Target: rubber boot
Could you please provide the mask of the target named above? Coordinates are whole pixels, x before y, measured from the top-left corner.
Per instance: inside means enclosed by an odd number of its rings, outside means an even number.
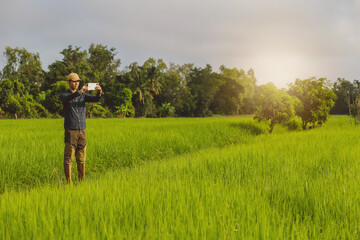
[[[77,164],[78,176],[78,177],[80,181],[84,179],[85,175],[85,164]]]
[[[64,170],[67,183],[71,183],[71,165],[65,164],[64,165]]]

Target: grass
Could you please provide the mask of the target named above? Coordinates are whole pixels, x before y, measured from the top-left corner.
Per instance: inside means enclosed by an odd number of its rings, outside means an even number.
[[[140,165],[144,163],[172,157],[212,147],[220,147],[247,141],[257,134],[261,134],[263,130],[261,125],[255,124],[249,119],[228,119],[224,118],[214,119],[209,118],[205,119],[89,119],[87,131],[88,142],[86,171],[87,177],[93,178],[111,169],[118,169]],[[6,190],[19,189],[29,189],[35,186],[48,185],[55,185],[64,181],[63,168],[64,134],[63,119],[40,119],[36,120],[0,120],[0,128],[3,132],[0,136],[0,193]]]
[[[163,155],[161,161],[141,161],[127,168],[120,167],[90,176],[85,182],[71,186],[60,185],[34,188],[28,191],[5,191],[0,198],[0,238],[5,239],[63,239],[67,238],[86,239],[241,239],[320,239],[359,238],[360,216],[359,172],[360,164],[358,153],[360,149],[358,137],[360,132],[359,126],[351,126],[346,117],[334,117],[321,128],[303,132],[287,132],[283,127],[276,128],[274,135],[262,134],[255,136],[258,128],[253,126],[250,120],[228,119],[192,119],[188,121],[166,120],[161,124],[156,120],[127,122],[137,126],[148,127],[150,132],[164,124],[170,124],[162,130],[169,134],[173,128],[186,129],[182,124],[190,124],[199,132],[202,127],[223,124],[222,128],[227,134],[228,139],[235,132],[243,132],[243,140],[232,140],[218,145],[209,140],[210,136],[196,138],[196,133],[190,139],[198,139],[203,143],[179,152],[172,150]],[[186,146],[186,140],[178,141]],[[201,126],[195,127],[202,121]]]

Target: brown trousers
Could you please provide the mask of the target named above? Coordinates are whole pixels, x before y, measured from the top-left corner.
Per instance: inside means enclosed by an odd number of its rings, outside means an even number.
[[[64,164],[68,165],[72,165],[75,156],[77,164],[85,164],[86,158],[86,131],[85,129],[81,130],[74,130],[66,129],[65,132],[65,139],[64,160]]]

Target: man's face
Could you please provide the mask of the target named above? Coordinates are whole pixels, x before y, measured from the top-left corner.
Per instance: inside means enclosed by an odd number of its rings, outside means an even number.
[[[73,91],[77,90],[77,89],[79,86],[79,81],[75,81],[69,80],[68,83],[70,90]]]

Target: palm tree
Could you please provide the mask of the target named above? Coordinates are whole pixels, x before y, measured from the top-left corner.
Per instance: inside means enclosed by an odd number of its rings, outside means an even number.
[[[151,85],[151,90],[154,95],[158,95],[160,92],[162,86],[161,85],[160,81],[165,69],[168,67],[166,65],[161,58],[156,61],[152,58],[150,58],[143,64],[142,69],[147,72],[148,77],[150,85]]]
[[[137,117],[142,116],[146,116],[149,111],[152,116],[153,114],[153,105],[152,100],[154,96],[159,94],[161,89],[161,77],[166,66],[161,59],[156,62],[154,59],[150,58],[140,67],[136,62],[130,65],[129,68],[128,77],[130,81],[133,94],[133,99],[134,105],[136,109],[135,116]]]
[[[151,92],[151,87],[149,84],[148,77],[145,71],[142,70],[142,67],[139,67],[136,63],[129,65],[130,71],[128,74],[128,77],[130,81],[133,94],[133,102],[136,110],[135,113],[135,117],[139,117],[143,115],[142,113],[146,114],[146,107],[144,110],[144,104],[149,101],[147,100],[153,98]]]

